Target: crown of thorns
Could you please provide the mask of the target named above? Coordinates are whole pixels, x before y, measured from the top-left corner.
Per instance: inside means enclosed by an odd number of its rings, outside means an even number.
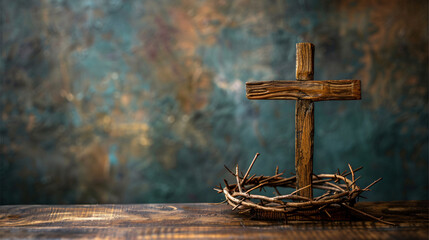
[[[356,183],[361,177],[355,178],[355,173],[363,168],[361,167],[354,169],[348,164],[349,169],[341,173],[339,171],[335,174],[323,174],[313,175],[312,180],[312,184],[294,191],[288,194],[281,194],[279,188],[289,188],[296,189],[296,176],[286,177],[282,177],[283,173],[278,173],[278,166],[274,176],[249,176],[251,170],[259,154],[257,153],[250,165],[245,174],[240,173],[238,165],[236,166],[235,173],[225,167],[235,178],[236,184],[230,184],[224,178],[225,188],[220,184],[214,190],[225,195],[225,202],[232,206],[232,210],[239,210],[239,213],[269,213],[264,216],[278,216],[278,214],[283,214],[283,216],[304,216],[325,214],[331,218],[329,211],[334,208],[343,207],[361,214],[378,221],[388,224],[393,224],[361,211],[353,207],[353,206],[360,194],[370,190],[370,187],[377,183],[381,178],[373,182],[365,188],[358,187]],[[312,199],[298,195],[299,192],[311,186],[313,189],[321,189],[324,193]],[[259,190],[259,192],[268,188],[272,188],[275,195],[270,197],[253,193],[255,191]],[[350,180],[347,176],[351,176]]]

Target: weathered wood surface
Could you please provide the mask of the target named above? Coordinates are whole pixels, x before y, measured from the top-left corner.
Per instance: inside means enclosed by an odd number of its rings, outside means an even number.
[[[297,43],[296,46],[296,79],[299,80],[313,80],[314,76],[314,54],[315,48],[313,44],[309,43]]]
[[[170,238],[193,239],[210,239],[214,238],[243,239],[277,238],[286,239],[428,239],[429,211],[429,201],[408,201],[406,202],[393,202],[357,203],[357,208],[377,216],[384,216],[385,220],[393,222],[399,226],[391,226],[371,221],[345,221],[341,222],[321,221],[288,221],[267,221],[253,220],[248,217],[236,214],[229,206],[206,203],[194,204],[145,204],[111,205],[30,205],[0,206],[0,237],[17,239],[30,238],[98,238],[147,239],[166,239]]]
[[[295,122],[295,169],[297,178],[296,183],[296,188],[297,190],[310,185],[310,187],[298,192],[298,195],[312,199],[313,197],[312,181],[313,167],[313,154],[314,132],[314,102],[311,100],[303,100],[299,99],[296,101]],[[302,84],[313,79],[314,73],[314,45],[310,43],[298,43],[296,46],[296,75],[297,83]]]
[[[254,100],[309,100],[316,101],[339,100],[357,100],[361,99],[361,87],[360,80],[333,80],[313,81],[309,80],[304,82],[291,80],[282,80],[278,81],[270,81],[248,82],[246,84],[246,98]]]
[[[297,178],[296,185],[296,189],[302,188],[312,184],[313,166],[314,123],[314,103],[310,100],[299,100],[296,102],[295,123],[295,169]],[[298,192],[298,195],[313,199],[313,191],[311,186]]]

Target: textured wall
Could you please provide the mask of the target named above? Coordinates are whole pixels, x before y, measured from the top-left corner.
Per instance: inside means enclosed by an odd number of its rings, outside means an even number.
[[[4,203],[55,203],[178,202],[219,201],[223,198],[211,189],[227,175],[222,165],[247,167],[256,151],[262,153],[254,168],[254,173],[272,174],[277,164],[288,173],[294,171],[294,101],[250,101],[245,98],[244,82],[255,80],[295,79],[295,42],[310,41],[316,45],[315,79],[362,79],[362,101],[342,101],[320,102],[315,104],[315,173],[327,173],[346,168],[348,162],[356,167],[363,166],[361,184],[365,185],[380,177],[385,178],[367,195],[370,200],[428,199],[428,1],[208,1],[186,0],[175,1],[105,0],[2,0],[1,43],[0,202]]]

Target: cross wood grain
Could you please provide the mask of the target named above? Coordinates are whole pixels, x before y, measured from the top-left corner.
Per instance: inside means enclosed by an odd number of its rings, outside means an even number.
[[[296,102],[295,125],[295,169],[297,177],[296,188],[297,190],[312,184],[313,168],[313,155],[314,133],[314,102],[310,100],[299,100]],[[301,190],[298,195],[313,199],[313,192],[312,187]]]
[[[270,81],[248,82],[246,84],[246,96],[248,99],[265,100],[308,100],[317,101],[340,100],[357,100],[361,99],[361,85],[360,80],[331,80],[315,81],[311,80],[307,81],[297,81],[281,80],[279,81]]]
[[[133,204],[87,205],[0,205],[0,238],[13,239],[29,239],[92,238],[105,239],[109,238],[128,239],[169,239],[173,238],[184,239],[271,239],[275,238],[288,239],[421,239],[427,239],[429,219],[428,213],[429,201],[403,201],[401,202],[364,202],[356,204],[356,208],[376,216],[383,216],[386,221],[394,222],[397,226],[391,226],[365,219],[354,217],[349,221],[297,221],[293,219],[278,221],[270,221],[254,220],[249,217],[239,215],[232,211],[230,206],[206,203],[186,204]]]
[[[312,179],[313,169],[313,155],[314,133],[314,101],[310,99],[297,99],[295,110],[295,169],[297,178],[296,181],[296,190],[309,186],[310,184],[310,187],[298,192],[298,195],[305,197],[309,199],[313,199]],[[314,45],[310,43],[298,43],[296,46],[296,82],[302,85],[312,80],[314,75]]]

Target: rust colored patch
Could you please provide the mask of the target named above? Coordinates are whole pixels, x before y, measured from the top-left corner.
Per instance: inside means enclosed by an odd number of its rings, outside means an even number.
[[[428,50],[427,41],[427,21],[425,24],[420,21],[427,18],[428,1],[421,1],[419,5],[416,2],[395,0],[392,1],[386,0],[380,1],[372,1],[370,8],[367,1],[341,1],[340,7],[340,12],[346,16],[348,20],[340,25],[340,29],[341,35],[346,37],[347,32],[351,30],[356,30],[362,35],[370,34],[366,41],[362,43],[362,50],[364,54],[361,60],[365,67],[358,73],[362,77],[364,90],[372,96],[371,108],[376,108],[382,106],[388,106],[391,110],[399,111],[399,106],[396,100],[401,97],[403,87],[408,85],[408,78],[417,78],[417,72],[413,72],[412,65],[427,62],[427,54]],[[408,57],[410,59],[408,69],[404,64],[403,59],[399,61],[398,58]]]

